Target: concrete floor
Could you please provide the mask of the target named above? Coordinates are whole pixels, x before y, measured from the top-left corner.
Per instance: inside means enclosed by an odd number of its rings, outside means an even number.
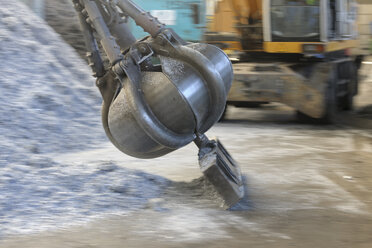
[[[215,201],[204,194],[203,188],[197,188],[199,184],[193,180],[201,176],[197,164],[197,149],[192,145],[188,146],[162,158],[151,160],[139,160],[123,155],[107,143],[102,149],[72,154],[56,155],[56,161],[81,161],[88,162],[97,159],[114,161],[123,166],[137,169],[164,177],[173,182],[162,197],[151,200],[145,208],[126,215],[113,215],[79,226],[27,236],[10,237],[0,243],[0,247],[47,247],[51,248],[64,247],[245,247],[344,247],[371,248],[372,244],[372,130],[371,120],[364,114],[358,114],[358,110],[372,104],[372,81],[368,73],[370,68],[364,67],[363,91],[356,100],[357,110],[340,117],[340,124],[327,126],[317,126],[298,124],[295,120],[292,109],[276,104],[269,105],[261,109],[245,109],[229,108],[227,116],[229,121],[217,125],[209,131],[209,137],[218,136],[240,165],[245,176],[247,193],[243,201],[235,209],[228,211],[221,210]]]

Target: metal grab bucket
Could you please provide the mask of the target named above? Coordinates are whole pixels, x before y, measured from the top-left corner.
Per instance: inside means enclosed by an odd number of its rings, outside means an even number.
[[[204,133],[217,122],[223,113],[233,77],[232,65],[226,54],[218,48],[207,44],[191,44],[186,42],[171,29],[129,0],[105,1],[73,0],[83,31],[88,52],[88,60],[97,79],[96,83],[101,93],[103,101],[102,110],[102,122],[107,136],[118,149],[127,154],[139,158],[155,158],[166,154],[193,142],[199,147],[199,164],[204,175],[222,197],[224,207],[229,208],[240,200],[244,195],[244,186],[239,166],[218,140],[209,140]],[[150,35],[137,42],[127,27],[123,16],[130,17]],[[109,63],[107,68],[101,56],[102,50],[107,57]],[[97,40],[102,48],[100,52]],[[118,13],[118,7],[122,12]]]
[[[194,140],[197,133],[204,133],[214,124],[218,121],[223,112],[227,94],[230,89],[233,76],[232,65],[226,54],[217,47],[205,44],[191,44],[186,46],[191,52],[195,51],[200,58],[207,63],[205,70],[222,79],[223,86],[215,84],[218,82],[211,82],[206,75],[202,75],[199,68],[183,60],[159,55],[153,55],[161,61],[161,71],[141,71],[141,78],[137,88],[131,91],[127,87],[134,87],[128,77],[122,81],[123,87],[111,104],[108,113],[108,127],[115,144],[123,153],[139,158],[155,158],[166,154],[186,145]],[[146,128],[140,120],[146,119],[141,112],[135,109],[139,102],[133,102],[133,94],[141,97],[149,111],[160,124],[166,132],[174,134],[175,140],[172,144],[157,138],[158,133],[164,130]],[[217,101],[211,96],[216,95],[222,96]]]

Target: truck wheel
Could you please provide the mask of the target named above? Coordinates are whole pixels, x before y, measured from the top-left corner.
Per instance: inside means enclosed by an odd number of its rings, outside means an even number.
[[[348,93],[342,98],[341,103],[342,110],[352,110],[353,108],[353,99],[356,89],[355,91],[356,86],[358,83],[358,71],[357,66],[355,63],[351,62],[348,65],[348,74],[347,79],[349,79],[348,86]]]
[[[297,110],[296,113],[296,118],[298,122],[306,124],[313,124],[315,123],[317,119],[309,116]]]
[[[335,122],[338,110],[337,86],[337,77],[335,76],[336,77],[332,77],[327,88],[326,95],[326,104],[325,115],[321,118],[319,119],[320,123],[325,124],[331,124]]]
[[[348,92],[348,93],[344,98],[342,101],[342,110],[348,111],[353,110],[353,94],[350,92]]]

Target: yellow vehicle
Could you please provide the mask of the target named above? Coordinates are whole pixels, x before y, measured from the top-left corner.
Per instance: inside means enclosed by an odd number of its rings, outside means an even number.
[[[217,45],[228,53],[233,63],[235,78],[228,99],[227,104],[243,107],[268,102],[280,102],[288,105],[296,109],[299,117],[326,122],[331,122],[339,110],[348,110],[352,108],[353,97],[357,94],[358,86],[358,70],[362,57],[352,51],[359,46],[357,27],[357,3],[353,0],[223,0],[218,2],[214,17],[205,38],[209,43]]]
[[[360,46],[353,52],[363,55],[367,55],[367,56],[372,54],[372,1],[370,0],[358,0],[358,31],[360,43]]]

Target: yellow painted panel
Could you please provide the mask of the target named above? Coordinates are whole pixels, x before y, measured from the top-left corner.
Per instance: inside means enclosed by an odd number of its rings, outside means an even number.
[[[230,2],[225,0],[218,3],[212,22],[210,31],[215,32],[223,32],[236,33],[238,32],[236,28],[234,27],[235,21],[235,15],[234,11]]]
[[[264,42],[264,51],[270,53],[302,53],[302,45],[305,43],[299,42]],[[311,43],[314,44],[316,43]]]
[[[333,41],[328,43],[316,42],[310,42],[312,43],[306,42],[264,42],[264,51],[270,53],[303,53],[303,45],[308,44],[321,44],[325,45],[325,52],[329,52],[341,50],[345,49],[350,48],[358,47],[359,45],[358,41],[352,40],[347,40],[343,41]]]

